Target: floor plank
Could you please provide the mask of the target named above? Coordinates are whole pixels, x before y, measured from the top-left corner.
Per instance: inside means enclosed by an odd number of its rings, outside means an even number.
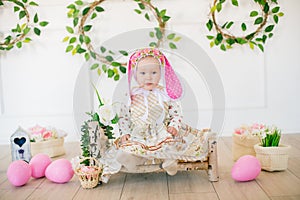
[[[148,173],[146,174],[127,174],[126,180],[123,191],[122,195],[121,200],[131,200],[138,199],[136,200],[144,199],[142,200],[164,199],[168,199],[168,190],[166,173]]]
[[[114,200],[141,199],[161,199],[178,200],[185,199],[189,200],[200,199],[224,200],[247,199],[297,200],[300,199],[300,134],[290,134],[288,135],[283,135],[282,143],[288,144],[292,146],[289,161],[288,170],[280,172],[270,172],[262,171],[256,180],[247,182],[236,182],[231,177],[231,169],[234,163],[232,159],[232,137],[220,137],[218,141],[218,157],[220,177],[219,182],[212,183],[208,181],[208,177],[206,171],[199,171],[179,172],[174,176],[169,176],[165,173],[133,174],[127,174],[121,173],[112,176],[109,183],[100,185],[93,189],[83,189],[78,179],[75,175],[70,182],[65,184],[56,184],[51,182],[45,178],[37,179],[31,178],[29,182],[23,187],[15,187],[10,184],[6,176],[6,171],[11,161],[11,155],[9,145],[0,145],[0,199],[11,199],[15,200],[22,199],[73,199],[77,200],[82,199],[110,199]],[[79,142],[72,143],[65,143],[66,155],[56,157],[51,160],[62,158],[70,159],[81,154]]]
[[[252,200],[263,200],[268,199],[268,196],[256,182],[256,181],[243,182],[239,182],[235,181],[231,178],[231,173],[227,172],[220,174],[220,179],[218,182],[214,182],[213,184],[215,188],[216,192],[221,200],[239,200],[243,199]]]
[[[217,194],[213,193],[183,193],[181,194],[170,194],[170,198],[168,199],[173,200],[218,200],[218,198]]]
[[[172,176],[168,176],[168,181],[169,193],[172,194],[185,193],[189,193],[214,192],[214,189],[211,183],[208,179],[208,175],[207,175],[206,171],[190,171],[188,172],[178,172],[176,175]]]
[[[291,157],[293,158],[289,158],[288,163],[288,170],[290,170],[293,174],[299,178],[300,178],[300,157]]]
[[[126,176],[126,174],[121,173],[112,176],[107,184],[103,184],[99,185],[93,189],[83,189],[81,186],[80,188],[76,194],[74,198],[74,200],[91,199],[101,199],[118,200],[120,199]]]
[[[299,200],[300,199],[300,195],[296,195],[298,196],[285,196],[271,197],[272,200]]]
[[[37,187],[33,194],[28,198],[28,200],[39,199],[47,199],[51,200],[56,199],[72,199],[75,194],[80,187],[80,183],[78,182],[77,177],[74,176],[68,183],[62,184],[53,183],[47,179],[44,179],[44,182]]]
[[[223,139],[219,139],[218,142],[218,166],[219,172],[230,172],[233,165],[234,164],[230,148],[228,148]]]
[[[10,184],[8,180],[6,179],[0,186],[0,199],[25,199],[29,197],[41,184],[46,179],[35,179],[31,178],[26,185],[20,187],[16,187]]]
[[[257,179],[256,179],[259,184],[269,196],[285,196],[292,195],[290,196],[300,195],[300,179],[298,178],[294,175],[288,170],[284,171],[278,172],[270,172],[262,171]]]

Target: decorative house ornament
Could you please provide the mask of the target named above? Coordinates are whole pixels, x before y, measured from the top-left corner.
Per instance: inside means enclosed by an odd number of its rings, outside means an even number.
[[[210,41],[210,47],[219,46],[221,50],[225,51],[232,48],[236,44],[242,45],[247,44],[252,50],[256,46],[262,51],[264,51],[264,45],[267,39],[272,37],[273,35],[272,31],[279,21],[279,17],[283,17],[284,13],[280,11],[277,0],[252,0],[259,6],[259,10],[253,10],[249,13],[249,17],[253,20],[253,26],[255,26],[254,30],[248,30],[247,23],[243,21],[240,25],[240,28],[245,35],[238,36],[232,33],[231,27],[236,23],[232,21],[227,21],[222,24],[218,21],[216,17],[216,13],[220,13],[224,7],[228,8],[229,7],[224,5],[229,2],[225,0],[213,0],[212,6],[210,10],[210,17],[206,25],[209,31],[215,30],[216,35],[208,35],[207,37]],[[231,0],[231,4],[236,7],[240,6],[238,0]]]
[[[127,63],[122,63],[115,60],[121,56],[128,56],[128,52],[121,50],[117,52],[113,52],[102,46],[98,50],[94,48],[92,40],[89,36],[89,32],[91,32],[93,27],[93,20],[97,18],[102,13],[106,10],[99,5],[105,1],[103,0],[86,1],[76,0],[74,2],[67,6],[68,11],[67,16],[72,19],[72,26],[66,26],[66,30],[70,35],[66,36],[62,41],[67,43],[66,53],[72,53],[72,55],[81,54],[85,59],[87,61],[92,60],[90,68],[92,70],[97,70],[98,76],[105,72],[108,78],[112,78],[117,82],[120,78],[120,74],[125,74]],[[134,2],[138,4],[138,8],[133,10],[138,14],[144,16],[146,20],[150,21],[154,18],[158,25],[148,35],[155,40],[148,45],[151,47],[160,47],[163,42],[168,42],[169,49],[176,49],[177,47],[175,43],[182,39],[174,33],[170,33],[165,38],[165,28],[168,22],[171,17],[166,15],[167,10],[163,9],[161,10],[152,4],[151,0],[134,0]]]
[[[28,133],[23,129],[20,126],[10,138],[11,146],[12,161],[19,160],[23,160],[27,162],[29,162],[31,158],[31,154],[30,141]]]
[[[39,18],[37,13],[35,13],[34,17],[30,17],[30,13],[28,8],[32,6],[38,6],[37,2],[32,1],[22,0],[0,0],[0,10],[2,9],[1,6],[5,8],[5,4],[10,3],[14,4],[13,7],[15,13],[18,13],[19,21],[18,20],[19,23],[15,27],[10,30],[10,33],[4,33],[0,35],[0,52],[3,51],[7,51],[11,50],[15,45],[19,48],[21,48],[22,47],[24,43],[28,43],[32,41],[32,40],[29,36],[29,35],[32,31],[38,36],[40,36],[41,32],[40,28],[48,25],[48,21],[39,21]],[[0,31],[3,32],[3,30]]]

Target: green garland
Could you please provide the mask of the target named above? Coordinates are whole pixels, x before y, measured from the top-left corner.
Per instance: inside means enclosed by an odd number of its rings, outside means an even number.
[[[216,12],[221,12],[223,6],[226,2],[226,0],[214,0],[212,5],[210,14],[210,18],[206,24],[209,31],[215,30],[216,35],[208,35],[207,37],[210,41],[210,47],[219,46],[221,50],[225,51],[232,48],[236,44],[243,45],[247,43],[252,50],[256,46],[262,51],[264,51],[264,45],[267,39],[272,37],[274,35],[273,32],[275,25],[277,25],[279,21],[279,17],[281,17],[285,14],[283,12],[279,12],[280,10],[277,0],[252,0],[260,6],[260,10],[254,10],[249,13],[249,16],[254,19],[254,25],[257,26],[256,30],[248,32],[243,36],[236,36],[230,32],[230,28],[234,25],[234,21],[228,21],[221,25],[218,24],[216,18]],[[244,22],[240,24],[240,26],[243,32],[247,32],[247,27]],[[238,7],[239,5],[238,0],[231,0],[231,5]]]
[[[104,72],[108,78],[112,78],[117,82],[120,78],[120,74],[126,74],[126,67],[127,63],[121,63],[116,60],[116,56],[121,54],[124,56],[128,56],[128,52],[121,50],[114,52],[102,46],[98,50],[94,48],[92,41],[88,34],[93,29],[92,20],[98,17],[98,14],[104,12],[104,8],[99,5],[106,0],[98,0],[91,3],[85,2],[81,0],[75,0],[75,2],[67,6],[68,10],[67,16],[72,19],[72,26],[66,26],[66,30],[70,35],[66,36],[62,41],[67,43],[66,52],[73,55],[81,53],[86,61],[92,60],[93,61],[90,67],[91,70],[96,70],[99,76]],[[167,10],[165,9],[160,10],[151,3],[151,0],[133,0],[138,4],[138,8],[133,11],[140,15],[143,15],[146,20],[151,21],[150,15],[149,13],[151,12],[158,24],[148,35],[155,40],[148,45],[152,47],[159,47],[165,38],[165,27],[170,18],[171,17],[166,15]],[[166,38],[171,49],[176,49],[177,47],[174,42],[178,42],[181,38],[177,37],[175,33],[171,33]],[[87,23],[89,19],[89,25]]]
[[[32,1],[28,2],[28,0],[0,0],[0,7],[5,5],[5,3],[13,3],[14,7],[13,8],[15,13],[18,13],[19,20],[25,20],[25,22],[21,24],[18,23],[15,28],[11,28],[11,34],[7,35],[3,40],[1,38],[0,43],[0,51],[8,51],[12,49],[15,45],[19,48],[23,47],[23,43],[28,43],[32,41],[32,40],[29,36],[29,34],[33,31],[38,36],[40,36],[41,32],[40,27],[44,27],[48,25],[48,21],[39,21],[39,18],[37,13],[36,12],[33,18],[33,21],[31,21],[30,14],[28,10],[28,7],[33,6],[38,6],[37,2]]]

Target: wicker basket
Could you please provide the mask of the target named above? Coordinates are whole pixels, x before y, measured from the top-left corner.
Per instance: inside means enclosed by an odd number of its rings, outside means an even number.
[[[233,159],[234,161],[238,160],[241,156],[248,155],[256,156],[255,155],[254,145],[260,143],[259,138],[258,136],[242,135],[241,135],[234,133],[232,136],[233,143],[232,144],[232,153]]]
[[[65,154],[64,143],[64,138],[58,138],[56,139],[51,140],[36,142],[31,142],[31,152],[32,156],[33,156],[39,153],[43,153],[48,155],[50,157],[54,157],[58,156],[63,155]]]
[[[256,156],[260,162],[261,164],[261,168],[267,171],[277,171],[286,170],[288,166],[288,154],[291,147],[287,145],[280,145],[277,147],[263,147],[259,144],[257,144],[253,147],[255,148]]]
[[[87,157],[85,158],[80,160],[80,161],[76,167],[75,169],[75,173],[78,177],[80,181],[81,185],[84,189],[89,189],[93,188],[97,186],[99,182],[99,177],[102,171],[102,168],[99,163],[95,158],[91,157]],[[90,165],[88,166],[83,166],[79,164],[88,159],[89,160]],[[93,170],[85,171],[83,170],[83,167],[87,167]]]

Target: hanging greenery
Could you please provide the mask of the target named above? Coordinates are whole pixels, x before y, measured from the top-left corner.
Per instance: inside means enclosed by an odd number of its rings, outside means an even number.
[[[32,31],[38,36],[42,35],[41,34],[41,27],[44,27],[48,25],[48,21],[40,21],[37,13],[35,13],[33,19],[31,19],[29,9],[29,7],[34,6],[38,6],[37,2],[25,0],[0,0],[0,8],[5,6],[5,4],[10,3],[14,4],[13,8],[13,12],[18,13],[19,23],[15,26],[17,27],[12,28],[9,34],[5,35],[4,33],[3,38],[3,40],[0,35],[0,51],[7,51],[11,50],[15,45],[19,48],[23,47],[23,43],[28,43],[32,41],[33,40],[29,37]]]
[[[235,25],[235,21],[227,21],[221,25],[218,22],[216,18],[216,13],[220,13],[224,8],[224,4],[229,1],[223,0],[214,0],[210,12],[210,17],[206,25],[207,29],[210,31],[214,30],[216,34],[214,35],[208,35],[207,37],[210,41],[210,47],[218,46],[221,50],[225,51],[232,48],[236,44],[242,45],[247,44],[252,50],[256,45],[263,53],[265,44],[267,39],[273,37],[273,30],[280,20],[278,19],[284,15],[284,13],[280,11],[280,7],[278,4],[277,0],[252,0],[259,6],[259,10],[253,10],[248,14],[253,20],[253,25],[257,28],[253,31],[248,31],[248,28],[245,22],[240,23],[239,25],[242,31],[246,34],[242,36],[236,36],[230,32],[231,28]],[[238,0],[230,0],[232,5],[238,8],[239,4]]]
[[[120,50],[116,52],[109,50],[105,47],[101,46],[100,49],[95,49],[93,45],[92,38],[87,34],[93,30],[93,20],[97,18],[99,14],[105,11],[105,9],[99,5],[106,0],[99,0],[91,2],[91,3],[80,0],[74,0],[76,1],[67,6],[68,10],[67,16],[72,19],[72,26],[66,26],[66,30],[70,35],[66,36],[62,41],[67,43],[66,52],[73,55],[77,54],[81,54],[86,61],[92,60],[93,61],[90,67],[91,70],[97,70],[98,76],[105,72],[108,78],[112,78],[117,82],[120,78],[120,74],[126,73],[126,67],[127,63],[121,63],[116,60],[116,56],[119,55],[128,56],[128,52],[124,50]],[[151,21],[151,16],[153,16],[157,22],[157,26],[149,34],[150,37],[155,40],[148,45],[152,47],[160,47],[160,46],[165,38],[165,27],[170,18],[166,13],[166,9],[161,10],[153,5],[150,0],[134,0],[138,6],[134,11],[138,14],[143,16],[146,20]],[[174,42],[178,42],[181,38],[177,37],[175,33],[171,33],[166,38],[170,48],[174,49],[178,48]]]

